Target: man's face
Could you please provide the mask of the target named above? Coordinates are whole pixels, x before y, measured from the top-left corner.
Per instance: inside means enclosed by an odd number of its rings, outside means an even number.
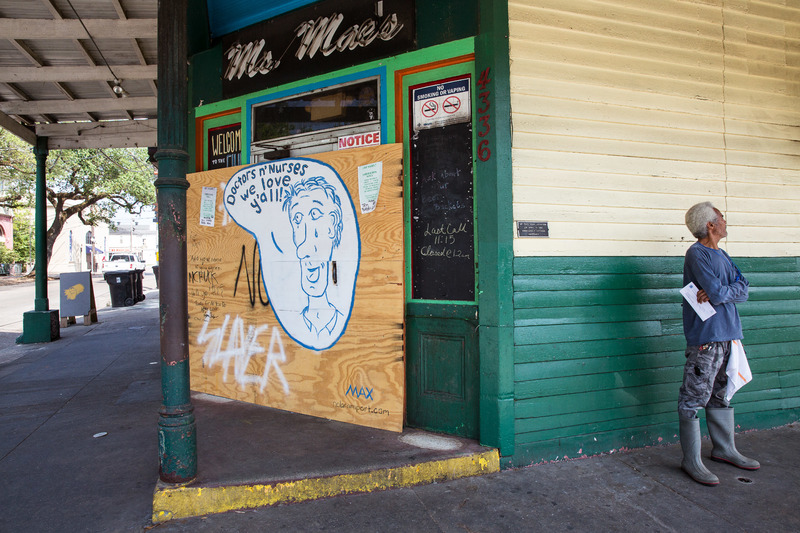
[[[718,209],[713,208],[717,215],[717,219],[715,223],[713,223],[710,229],[710,233],[716,237],[718,241],[728,236],[727,229],[727,224],[722,213]]]
[[[289,210],[289,214],[293,232],[294,243],[297,249],[296,253],[301,265],[301,284],[303,291],[310,296],[317,297],[323,295],[327,290],[329,263],[332,255],[336,218],[334,205],[321,188],[299,193],[293,200]]]

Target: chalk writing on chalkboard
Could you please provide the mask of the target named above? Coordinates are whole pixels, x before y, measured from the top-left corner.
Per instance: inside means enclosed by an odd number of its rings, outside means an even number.
[[[412,299],[473,301],[475,280],[472,149],[472,125],[468,122],[420,130],[411,138],[411,204],[412,276]]]

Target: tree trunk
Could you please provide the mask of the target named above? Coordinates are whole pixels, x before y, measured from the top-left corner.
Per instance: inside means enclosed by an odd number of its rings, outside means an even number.
[[[49,264],[51,258],[54,245],[57,238],[60,234],[64,227],[67,217],[64,216],[64,212],[57,210],[51,225],[47,230],[46,237],[46,255],[47,263]]]

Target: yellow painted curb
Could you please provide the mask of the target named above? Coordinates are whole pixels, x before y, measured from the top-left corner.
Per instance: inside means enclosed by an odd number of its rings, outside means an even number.
[[[499,455],[496,449],[478,454],[393,468],[382,469],[356,474],[348,474],[268,484],[241,485],[208,487],[176,486],[159,484],[154,492],[152,521],[156,523],[177,519],[292,502],[299,502],[334,496],[404,487],[491,473],[499,471]]]

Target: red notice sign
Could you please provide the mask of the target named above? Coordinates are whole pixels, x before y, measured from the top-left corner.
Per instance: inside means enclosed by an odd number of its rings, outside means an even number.
[[[366,133],[343,136],[338,138],[338,149],[340,150],[350,148],[366,146],[379,145],[381,144],[380,131],[375,131]]]

